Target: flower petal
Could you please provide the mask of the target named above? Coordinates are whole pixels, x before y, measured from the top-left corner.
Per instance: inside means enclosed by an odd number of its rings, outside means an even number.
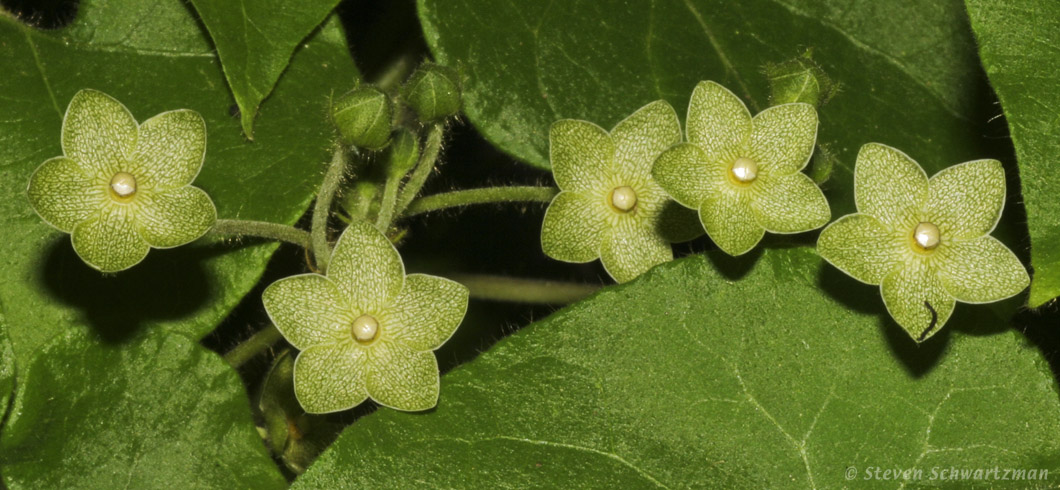
[[[374,343],[369,353],[370,364],[367,376],[367,390],[372,399],[385,406],[404,411],[417,411],[430,409],[436,406],[439,394],[440,382],[437,361],[433,352],[417,352],[394,342],[381,341]]]
[[[601,199],[581,193],[562,191],[554,198],[546,211],[542,227],[541,242],[544,253],[554,259],[567,262],[580,263],[588,262],[598,258],[602,235],[607,227],[605,213],[610,212]]]
[[[692,209],[698,209],[707,198],[714,183],[725,179],[724,168],[716,163],[696,145],[689,143],[683,143],[672,147],[661,154],[654,164],[652,174],[655,181],[679,203]]]
[[[98,215],[91,217],[75,226],[71,236],[73,248],[83,261],[92,267],[103,272],[115,272],[127,269],[141,262],[146,256],[150,248],[149,244],[141,237],[133,220],[129,215],[129,207],[118,205],[106,205]]]
[[[926,204],[928,197],[928,179],[922,168],[913,160],[901,151],[888,146],[876,143],[870,143],[862,146],[857,157],[855,169],[855,201],[859,212],[873,216],[888,226],[896,228],[906,225],[906,221]]]
[[[699,217],[707,233],[717,246],[726,253],[733,256],[741,255],[753,249],[763,237],[765,232],[764,228],[760,225],[750,204],[751,195],[750,191],[733,189],[726,186],[718,186],[713,189],[710,195],[699,208]]]
[[[917,342],[921,342],[939,332],[950,316],[955,306],[955,300],[941,284],[935,271],[927,265],[927,261],[919,258],[913,258],[885,277],[881,284],[881,291],[886,308],[894,320]]]
[[[613,166],[627,178],[640,179],[648,179],[654,162],[660,153],[681,140],[681,126],[676,113],[670,104],[663,100],[659,100],[646,105],[616,125],[611,134],[615,149]]]
[[[655,266],[673,259],[672,247],[650,225],[631,217],[624,217],[617,224],[602,241],[600,252],[601,261],[605,269],[617,282],[621,283],[630,281]]]
[[[570,119],[563,119],[552,124],[550,130],[550,159],[554,177],[560,189],[571,191],[596,190],[606,185],[607,179],[611,171],[615,148],[612,138],[604,129],[590,122]]]
[[[216,209],[212,201],[206,193],[200,189],[192,186],[187,186],[172,191],[152,192],[141,207],[138,216],[141,232],[145,240],[155,248],[170,248],[186,244],[201,237],[212,227],[216,220]]]
[[[391,303],[401,291],[404,280],[404,267],[401,257],[391,242],[371,224],[363,221],[353,221],[343,233],[335,247],[327,274],[344,292],[351,307],[359,311],[374,311],[382,309]]]
[[[932,223],[938,226],[942,235],[957,239],[966,239],[977,238],[990,233],[994,228],[1000,218],[1006,195],[1005,173],[1000,162],[996,160],[976,160],[952,166],[939,172],[929,180],[929,190],[928,211]]]
[[[817,243],[817,251],[821,257],[848,275],[864,283],[876,285],[880,284],[884,278],[898,267],[903,253],[902,240],[874,217],[864,214],[850,214],[840,218],[826,227],[821,233]]]
[[[71,232],[77,224],[89,217],[94,212],[98,212],[107,197],[105,187],[97,183],[85,173],[76,161],[67,157],[56,157],[46,161],[37,168],[31,177],[27,193],[33,209],[45,222],[67,233]]]
[[[109,178],[119,171],[126,170],[126,163],[133,154],[137,138],[137,124],[135,119],[122,103],[104,93],[90,89],[84,89],[74,95],[63,118],[61,142],[65,156],[72,158],[80,165],[88,175]]]
[[[819,228],[827,224],[831,217],[831,213],[828,202],[823,193],[809,177],[801,173],[796,173],[779,177],[762,178],[753,186],[754,194],[751,205],[759,224],[768,231],[774,233],[798,233]]]
[[[818,115],[813,106],[805,103],[789,103],[768,108],[755,116],[752,121],[753,127],[750,138],[752,158],[757,162],[762,173],[774,176],[787,175],[800,171],[807,165],[814,149],[818,126]]]
[[[421,274],[410,274],[406,278],[402,292],[388,310],[387,323],[384,327],[384,332],[387,337],[417,351],[430,351],[438,348],[451,337],[464,318],[468,305],[469,289],[454,281],[440,277]]]
[[[704,234],[704,230],[696,211],[685,207],[673,200],[665,200],[655,220],[656,233],[669,243],[680,243],[694,239]]]
[[[727,155],[740,150],[752,132],[752,119],[746,105],[734,94],[724,87],[712,81],[703,81],[696,86],[691,97],[686,123],[688,141],[700,146],[709,156]]]
[[[939,277],[946,290],[960,301],[970,303],[987,303],[997,301],[1016,295],[1029,286],[1030,279],[1025,268],[1013,252],[998,240],[990,236],[984,236],[973,240],[959,241],[945,245],[936,250],[942,254],[944,264],[940,267]]]
[[[298,349],[303,350],[315,345],[351,339],[351,326],[354,319],[353,312],[347,303],[341,289],[330,279],[318,274],[302,274],[284,278],[270,284],[262,293],[262,299],[265,309],[271,320],[288,342]]]
[[[295,361],[293,372],[295,395],[300,404],[307,413],[331,413],[345,410],[355,407],[367,399],[366,381],[368,358],[364,348],[352,342],[337,342],[311,346],[300,353]]]
[[[202,166],[206,147],[206,128],[204,120],[197,111],[182,109],[159,114],[143,122],[139,127],[139,134],[132,163],[136,167],[133,172],[145,188],[160,190],[171,190],[190,184],[198,174]]]

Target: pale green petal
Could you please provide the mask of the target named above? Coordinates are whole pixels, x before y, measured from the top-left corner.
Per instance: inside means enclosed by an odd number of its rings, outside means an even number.
[[[32,207],[44,221],[64,232],[70,233],[77,224],[85,220],[94,212],[99,212],[107,197],[105,186],[88,176],[73,159],[66,157],[56,157],[43,162],[31,176],[27,193]]]
[[[741,255],[753,249],[763,238],[765,230],[758,222],[750,203],[751,195],[750,191],[733,189],[726,186],[714,187],[713,192],[703,203],[699,209],[700,220],[711,239],[724,252],[733,256]]]
[[[602,128],[590,122],[570,119],[563,119],[552,124],[550,130],[550,159],[554,177],[560,189],[571,191],[597,190],[605,186],[611,171],[615,148],[611,136]]]
[[[601,261],[606,271],[619,283],[628,282],[655,266],[673,260],[672,247],[652,227],[634,218],[622,218],[603,240],[600,252]]]
[[[928,202],[928,179],[922,168],[907,155],[896,149],[877,143],[870,143],[862,146],[857,157],[855,172],[855,199],[858,211],[875,217],[885,224],[896,229],[910,224],[906,222]]]
[[[269,318],[291,345],[302,350],[314,345],[352,339],[351,325],[354,319],[354,313],[348,305],[340,288],[331,280],[318,274],[302,274],[284,278],[270,284],[262,294],[262,301]]]
[[[960,301],[970,303],[987,303],[997,301],[1016,295],[1028,287],[1030,281],[1027,271],[1017,257],[1001,242],[990,236],[984,236],[971,240],[945,244],[936,250],[942,256],[943,262],[939,267],[939,277],[946,290]]]
[[[327,274],[347,295],[348,303],[359,311],[377,311],[389,305],[400,293],[404,280],[404,267],[401,257],[391,242],[371,224],[363,221],[353,221],[343,233],[335,247]]]
[[[61,141],[65,156],[73,158],[89,175],[109,178],[119,171],[129,171],[125,164],[133,155],[137,137],[137,123],[126,107],[119,101],[99,91],[88,89],[84,89],[75,94],[68,107],[63,120]]]
[[[879,285],[885,277],[898,267],[903,255],[903,240],[874,217],[864,214],[850,214],[840,218],[826,227],[821,233],[817,243],[817,248],[819,255],[834,266],[857,280],[868,284]]]
[[[688,141],[700,146],[707,154],[713,157],[721,155],[736,156],[732,154],[741,150],[750,136],[752,129],[752,118],[745,104],[734,94],[723,86],[711,81],[703,81],[696,86],[691,97],[686,123]]]
[[[611,134],[615,149],[613,167],[627,178],[642,179],[650,178],[652,165],[660,153],[681,140],[681,126],[676,113],[669,103],[661,100],[646,105],[616,125]]]
[[[149,199],[144,199],[137,217],[143,237],[152,246],[158,248],[170,248],[186,244],[201,237],[212,227],[216,220],[216,209],[212,201],[206,193],[200,189],[192,186],[187,186],[175,190],[151,193]]]
[[[394,342],[379,341],[372,345],[369,354],[369,362],[367,378],[367,390],[372,399],[385,406],[404,411],[419,411],[433,408],[437,403],[440,385],[438,364],[433,352],[417,352]]]
[[[406,278],[402,292],[388,310],[387,323],[383,326],[385,335],[390,339],[417,351],[430,351],[438,348],[451,337],[464,318],[468,304],[469,292],[468,288],[454,281],[439,277],[421,274],[410,274]]]
[[[366,381],[368,364],[366,349],[353,342],[335,342],[337,343],[315,345],[303,350],[296,359],[293,370],[295,396],[306,413],[331,413],[345,410],[355,407],[367,399]]]
[[[980,237],[991,232],[999,220],[1006,196],[1005,174],[1000,162],[996,160],[980,160],[967,162],[946,168],[935,175],[929,180],[929,189],[928,212],[932,223],[938,226],[943,236],[959,239],[968,239]]]
[[[941,284],[935,271],[927,265],[925,260],[918,258],[911,258],[886,277],[881,284],[881,291],[887,310],[895,321],[917,342],[921,342],[932,336],[940,330],[949,318],[955,306],[955,300]]]
[[[691,209],[697,209],[709,196],[711,187],[725,180],[725,169],[714,161],[696,145],[688,143],[681,143],[663,152],[655,162],[652,173],[654,180],[679,203]]]
[[[146,256],[150,248],[149,244],[142,238],[132,218],[128,215],[129,207],[118,205],[106,205],[99,214],[91,217],[77,225],[72,232],[72,243],[75,251],[85,263],[102,272],[115,272],[127,269],[141,262]]]
[[[750,138],[751,156],[758,164],[762,174],[773,176],[786,175],[800,171],[806,166],[814,150],[818,126],[817,112],[812,105],[804,103],[791,103],[771,107],[756,115],[752,122],[753,127]]]
[[[801,173],[760,179],[753,186],[754,195],[751,204],[759,224],[768,231],[774,233],[797,233],[819,228],[827,224],[831,217],[831,212],[825,196],[809,177]]]
[[[541,241],[544,253],[554,259],[567,262],[580,263],[588,262],[598,258],[602,235],[607,227],[605,214],[611,212],[601,198],[563,190],[554,198],[546,211],[542,227]]]
[[[184,109],[161,113],[143,122],[140,126],[133,162],[134,170],[130,172],[138,176],[138,182],[145,188],[159,190],[167,190],[179,188],[191,183],[198,174],[202,166],[206,148],[206,127],[203,118],[195,111]]]

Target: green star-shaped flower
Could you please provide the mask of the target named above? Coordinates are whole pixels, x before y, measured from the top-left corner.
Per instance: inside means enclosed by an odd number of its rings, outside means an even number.
[[[189,110],[178,110],[162,113],[138,124],[126,107],[116,100],[96,90],[81,90],[71,100],[63,120],[61,140],[64,155],[47,160],[31,176],[27,193],[32,207],[43,220],[61,231],[70,233],[74,249],[85,263],[103,272],[117,272],[141,262],[151,248],[171,248],[188,243],[204,235],[216,222],[216,208],[206,192],[190,185],[200,171],[204,159],[206,138],[205,124],[199,113]]]
[[[549,205],[544,218],[541,238],[543,251],[554,259],[576,263],[589,262],[599,258],[610,275],[618,282],[629,281],[654,266],[673,259],[670,243],[688,240],[699,234],[693,217],[673,201],[651,177],[652,162],[664,150],[681,140],[680,123],[672,107],[664,101],[656,101],[643,107],[616,125],[610,133],[591,122],[569,119],[556,121],[550,129],[550,157],[555,179],[561,191]]]
[[[697,85],[691,98],[686,125],[688,143],[677,145],[663,153],[655,163],[652,173],[657,182],[678,202],[687,207],[698,210],[700,220],[707,233],[720,249],[733,256],[749,252],[763,237],[766,231],[774,233],[797,233],[819,228],[827,223],[831,215],[825,196],[808,176],[800,172],[807,164],[814,148],[818,123],[816,111],[811,104],[791,103],[768,108],[752,118],[747,108],[739,98],[717,83],[706,81]]]
[[[969,303],[994,302],[1017,294],[1029,285],[1029,277],[1023,265],[1007,247],[989,235],[999,220],[1005,198],[1005,175],[1000,162],[993,160],[970,161],[944,169],[930,179],[917,163],[899,150],[871,142],[860,149],[855,168],[855,199],[858,212],[842,217],[822,231],[817,246],[819,254],[830,263],[861,282],[880,286],[885,305],[893,318],[919,343],[939,331],[951,314],[957,300]]]
[[[434,353],[453,333],[466,313],[469,292],[463,285],[443,278],[420,274],[405,275],[402,259],[390,241],[374,227],[364,222],[354,222],[344,232],[337,243],[326,275],[306,274],[285,278],[270,285],[263,293],[264,306],[273,322],[287,340],[301,351],[294,365],[294,390],[300,404],[308,413],[329,413],[353,408],[369,397],[383,405],[406,411],[425,410],[436,406],[439,393],[439,370]]]

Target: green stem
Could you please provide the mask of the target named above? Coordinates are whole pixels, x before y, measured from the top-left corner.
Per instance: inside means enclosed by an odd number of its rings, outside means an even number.
[[[237,345],[224,355],[224,360],[230,364],[233,368],[238,368],[251,359],[268,349],[274,344],[283,338],[282,334],[273,324],[259,331],[247,339]]]
[[[269,222],[227,219],[218,219],[208,233],[214,235],[243,236],[249,236],[291,243],[307,249],[310,244],[310,233],[292,226]]]
[[[468,287],[472,298],[495,301],[544,304],[567,304],[585,298],[602,287],[597,285],[571,283],[558,281],[527,279],[490,275],[466,274],[456,274],[447,277]]]
[[[397,202],[399,186],[403,175],[395,175],[389,177],[385,183],[384,190],[380,207],[376,222],[376,228],[381,232],[385,233],[391,224]]]
[[[462,206],[481,204],[513,202],[528,202],[549,203],[560,190],[554,187],[522,186],[506,186],[461,190],[421,197],[411,202],[405,212],[405,216],[412,216],[433,211]]]
[[[397,204],[392,215],[400,217],[422,188],[434,168],[440,150],[444,129],[443,124],[439,123],[431,127],[424,147],[416,167],[398,195]]]
[[[331,204],[343,177],[347,164],[345,152],[341,145],[337,145],[334,151],[332,159],[323,181],[314,206],[311,224],[311,247],[317,269],[322,272],[326,271],[331,254],[331,247],[328,242],[327,233],[328,221],[330,214]]]

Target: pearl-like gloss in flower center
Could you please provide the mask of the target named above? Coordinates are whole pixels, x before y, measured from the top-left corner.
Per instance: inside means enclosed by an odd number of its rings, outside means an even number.
[[[916,244],[923,250],[933,250],[940,244],[940,233],[937,226],[929,222],[920,222],[915,228],[913,232],[913,237]]]
[[[758,165],[754,160],[744,157],[739,157],[734,161],[730,170],[732,176],[737,182],[744,183],[749,183],[753,181],[757,178],[758,170]]]
[[[374,340],[378,336],[379,325],[377,320],[370,315],[365,314],[355,319],[352,324],[351,329],[352,335],[354,339],[361,343],[368,343]]]
[[[129,198],[136,193],[137,187],[135,178],[132,174],[125,172],[117,172],[112,178],[110,182],[110,187],[115,196],[119,198]]]
[[[634,209],[637,203],[637,196],[635,191],[629,186],[621,186],[612,190],[610,198],[610,203],[613,208],[621,212],[628,212]]]

